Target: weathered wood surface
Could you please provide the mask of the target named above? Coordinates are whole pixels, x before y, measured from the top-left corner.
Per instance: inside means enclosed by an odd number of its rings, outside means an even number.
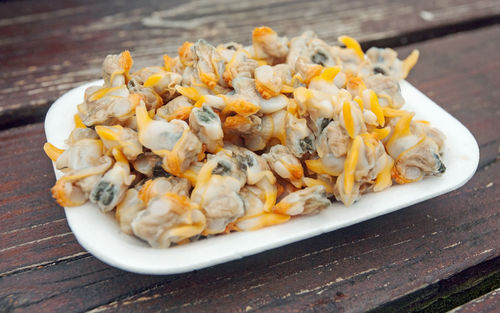
[[[499,157],[500,141],[498,100],[500,91],[498,45],[492,38],[500,38],[500,25],[416,44],[398,49],[403,54],[414,48],[420,49],[422,58],[409,80],[464,123],[477,138],[481,151],[480,167],[470,182],[460,189],[414,206],[353,226],[243,259],[182,275],[150,276],[131,274],[109,267],[82,250],[68,228],[63,210],[51,199],[49,189],[55,180],[51,165],[41,149],[45,139],[41,122],[0,132],[0,166],[3,170],[0,180],[0,311],[41,311],[60,312],[92,310],[96,312],[178,311],[197,312],[216,311],[230,312],[234,311],[299,312],[328,311],[358,312],[378,308],[399,299],[422,293],[426,295],[417,305],[427,305],[439,296],[438,283],[467,269],[492,271],[500,266],[500,214],[498,205],[500,198],[500,168]],[[399,303],[404,308],[409,303]]]
[[[500,307],[500,288],[497,289],[486,294],[463,305],[449,312],[451,313],[455,313],[478,312],[497,312]]]
[[[138,66],[161,62],[161,55],[166,52],[174,54],[183,41],[204,38],[215,43],[230,41],[249,43],[251,31],[255,26],[266,24],[282,34],[294,37],[305,30],[314,29],[323,39],[333,42],[339,35],[348,34],[364,41],[402,44],[416,37],[420,40],[465,28],[491,23],[500,20],[500,2],[493,0],[471,1],[466,0],[422,1],[379,0],[375,1],[354,0],[350,1],[330,0],[308,1],[287,0],[269,1],[265,0],[241,1],[218,0],[210,1],[67,1],[63,2],[33,1],[0,2],[0,128],[41,120],[49,105],[64,92],[82,83],[99,77],[102,60],[108,54],[130,49]]]

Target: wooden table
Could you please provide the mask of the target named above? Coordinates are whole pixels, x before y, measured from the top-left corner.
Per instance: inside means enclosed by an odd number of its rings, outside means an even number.
[[[151,311],[218,312],[356,312],[372,310],[376,312],[445,311],[458,306],[455,312],[496,311],[500,305],[500,263],[500,121],[500,25],[500,3],[495,0],[398,1],[394,0],[362,1],[296,1],[292,0],[214,1],[74,1],[61,3],[45,1],[3,1],[0,5],[0,311],[53,312],[147,312]],[[414,48],[420,49],[421,59],[409,78],[411,82],[468,127],[480,145],[480,164],[475,176],[462,188],[428,201],[356,225],[239,260],[186,274],[163,276],[149,276],[127,273],[104,264],[82,249],[68,227],[63,210],[51,197],[49,191],[55,180],[50,161],[41,150],[45,139],[42,120],[50,104],[66,91],[100,75],[100,64],[105,55],[130,48],[137,67],[160,62],[162,53],[174,53],[182,41],[203,38],[215,43],[233,40],[249,44],[251,30],[262,23],[290,37],[310,28],[331,43],[342,33],[361,39],[364,48],[374,45],[394,47],[404,57]]]

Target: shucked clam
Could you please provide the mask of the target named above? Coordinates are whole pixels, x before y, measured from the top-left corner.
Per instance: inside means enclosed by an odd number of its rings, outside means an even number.
[[[43,148],[63,175],[51,190],[59,205],[70,207],[92,202],[104,212],[114,212],[121,231],[139,238],[153,247],[162,248],[183,244],[202,238],[238,231],[248,231],[282,223],[302,215],[318,214],[336,200],[350,206],[368,192],[379,192],[395,184],[411,183],[429,176],[439,176],[446,171],[442,156],[445,149],[445,136],[436,128],[402,108],[404,102],[399,85],[418,60],[418,50],[401,60],[393,49],[370,48],[365,54],[357,41],[347,36],[340,36],[337,43],[328,44],[310,31],[291,39],[280,36],[269,27],[257,27],[251,35],[252,44],[248,47],[232,42],[214,46],[204,40],[183,43],[176,56],[163,55],[163,62],[132,71],[132,55],[127,51],[106,57],[103,63],[103,85],[88,88],[74,118],[75,126],[63,148],[47,143]]]

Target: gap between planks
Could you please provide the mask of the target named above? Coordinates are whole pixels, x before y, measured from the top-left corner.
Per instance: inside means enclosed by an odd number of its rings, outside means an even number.
[[[490,258],[473,267],[469,268],[446,279],[434,283],[400,298],[379,307],[369,311],[369,313],[390,312],[446,312],[488,293],[500,287],[500,257]]]
[[[374,313],[381,312],[397,312],[404,307],[412,312],[419,312],[428,308],[434,308],[438,306],[446,311],[463,304],[477,297],[476,292],[485,288],[488,292],[498,288],[498,277],[500,274],[498,267],[500,264],[500,257],[485,260],[485,261],[443,280],[434,283],[427,286],[421,286],[408,294],[400,298],[381,307],[376,308],[370,312]],[[109,302],[90,309],[86,313],[95,313],[99,312],[112,311],[139,303],[156,299],[165,296],[162,292],[158,292],[159,284],[155,285],[140,291],[131,296],[124,296]],[[286,298],[314,292],[320,294],[327,288],[332,285],[352,278],[356,276],[368,275],[375,270],[371,268],[344,278],[338,278],[335,280],[316,287],[310,290],[306,289],[284,295],[282,298]],[[167,311],[183,309],[187,307],[201,304],[205,301],[198,301],[193,303],[189,302],[175,307],[168,308]],[[451,306],[444,305],[440,302],[455,298],[460,296],[461,301],[450,301],[455,304]],[[437,300],[433,302],[425,302],[420,300],[430,297]],[[240,309],[243,311],[254,311],[254,308],[248,306]],[[469,296],[461,294],[468,291]],[[222,297],[233,296],[235,294],[229,294]],[[259,308],[264,310],[265,306]]]
[[[10,275],[28,271],[33,270],[38,268],[42,268],[46,266],[50,266],[55,265],[62,262],[68,262],[72,261],[86,257],[90,257],[89,253],[85,251],[80,251],[80,252],[70,255],[58,258],[54,260],[47,261],[16,268],[2,273],[0,273],[0,278]]]
[[[373,46],[388,47],[393,48],[421,42],[454,34],[460,32],[471,31],[490,26],[500,23],[500,14],[494,14],[487,16],[466,20],[460,22],[440,25],[414,31],[406,32],[390,37],[364,41],[360,42],[364,50]],[[56,99],[49,99],[45,105],[34,107],[29,110],[22,106],[9,109],[4,111],[0,110],[0,131],[43,121],[47,111]]]

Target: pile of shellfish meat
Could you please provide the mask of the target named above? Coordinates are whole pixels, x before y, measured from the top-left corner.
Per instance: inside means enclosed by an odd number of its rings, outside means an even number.
[[[90,201],[106,212],[113,211],[122,231],[146,241],[153,247],[163,248],[218,234],[257,229],[286,222],[294,216],[315,214],[329,207],[332,201],[341,201],[348,207],[366,193],[379,192],[394,184],[405,184],[421,180],[424,176],[441,174],[446,170],[441,158],[445,136],[426,121],[414,119],[414,113],[401,109],[404,103],[399,85],[419,59],[417,50],[402,61],[394,50],[373,47],[364,52],[357,41],[347,36],[340,36],[337,43],[330,45],[309,31],[291,39],[280,36],[268,27],[260,27],[253,30],[251,47],[232,42],[214,46],[203,40],[183,43],[175,57],[164,55],[162,64],[131,71],[133,60],[128,51],[106,57],[102,65],[104,84],[87,88],[74,120],[75,127],[66,141],[67,147],[63,150],[47,142],[43,148],[63,174],[52,189],[53,197],[64,207],[78,206]]]

